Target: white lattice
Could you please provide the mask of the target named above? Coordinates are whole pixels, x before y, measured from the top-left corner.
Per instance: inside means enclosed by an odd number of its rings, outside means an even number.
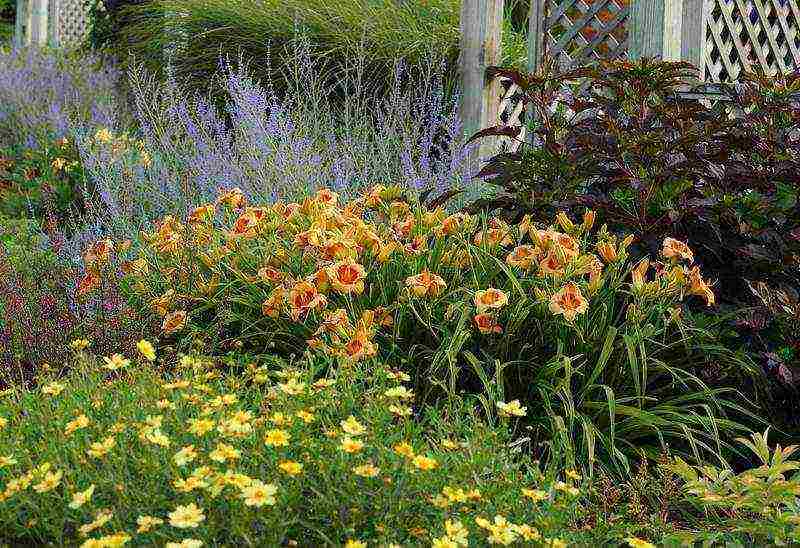
[[[629,16],[629,0],[547,0],[547,9],[545,25],[546,33],[546,48],[551,56],[557,56],[562,67],[583,64],[601,59],[613,59],[625,56],[627,52],[628,39],[626,26]]]
[[[88,31],[89,17],[88,8],[83,0],[22,0],[17,3],[17,12],[16,39],[19,44],[49,44],[59,46],[72,46],[80,44],[85,38]],[[42,29],[41,34],[38,29]]]
[[[798,31],[800,16],[797,0],[706,0],[706,26],[704,56],[706,82],[717,83],[733,82],[744,72],[760,68],[769,76],[788,73],[800,68],[800,37]]]
[[[59,45],[73,45],[81,43],[85,38],[88,31],[88,10],[85,4],[84,0],[50,0],[51,4],[58,4],[58,29],[57,33]]]

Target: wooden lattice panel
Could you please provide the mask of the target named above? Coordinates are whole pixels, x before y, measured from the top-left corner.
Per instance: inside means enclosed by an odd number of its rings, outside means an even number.
[[[704,54],[705,78],[707,82],[723,83],[736,81],[742,72],[760,69],[770,76],[788,73],[800,68],[800,36],[797,31],[800,20],[800,11],[797,0],[705,0],[706,25]]]
[[[73,45],[82,42],[85,38],[88,31],[88,23],[89,13],[84,0],[50,0],[51,4],[58,4],[57,10],[58,14],[57,22],[58,26],[56,33],[60,45]]]
[[[561,65],[567,67],[593,62],[599,59],[614,59],[627,55],[628,37],[626,27],[629,15],[629,0],[547,0],[547,9],[545,26],[546,32],[546,50],[551,57],[557,56]]]

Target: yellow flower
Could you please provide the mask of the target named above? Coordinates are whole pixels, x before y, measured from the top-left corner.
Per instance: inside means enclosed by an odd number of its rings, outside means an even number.
[[[275,505],[276,501],[275,496],[277,492],[277,487],[272,484],[265,484],[258,480],[254,480],[251,484],[243,488],[241,493],[245,503],[245,505],[259,507],[266,505]]]
[[[497,406],[499,409],[499,414],[504,417],[508,417],[513,416],[522,417],[527,414],[527,407],[521,406],[519,400],[515,399],[508,403],[504,402],[497,402]]]
[[[154,361],[156,357],[154,348],[152,344],[148,341],[143,339],[137,343],[137,349],[143,357],[149,361]]]
[[[1,417],[0,418],[0,429],[4,428],[8,423],[9,422],[8,419]]]
[[[85,339],[76,339],[71,342],[70,345],[71,348],[77,351],[81,351],[87,348],[91,344],[89,340]]]
[[[307,424],[313,422],[314,418],[315,418],[313,414],[307,411],[303,410],[296,412],[296,416],[302,420]]]
[[[103,143],[107,143],[113,140],[113,134],[106,128],[101,128],[96,131],[95,136],[96,140]]]
[[[565,475],[569,478],[577,481],[582,479],[582,476],[576,471],[572,469],[568,469],[567,471],[566,469]]]
[[[239,450],[235,449],[233,446],[223,443],[218,443],[217,448],[209,454],[209,458],[213,461],[223,463],[229,460],[235,460],[239,458],[241,454]]]
[[[353,468],[353,472],[357,475],[364,477],[374,477],[378,475],[380,471],[380,469],[376,467],[371,463],[366,464],[357,466]]]
[[[93,442],[87,452],[90,456],[96,458],[100,458],[110,452],[112,448],[114,448],[116,444],[116,439],[112,436],[106,438],[100,442]]]
[[[398,454],[408,458],[414,458],[415,454],[412,446],[406,442],[400,442],[393,447],[393,450]]]
[[[442,537],[438,538],[434,538],[431,543],[432,548],[458,548],[459,544],[452,540],[446,537]]]
[[[0,456],[0,468],[13,465],[18,463],[17,459],[16,459],[9,455],[10,456]]]
[[[363,434],[366,432],[366,428],[351,414],[347,419],[340,422],[343,431],[352,436],[358,436]]]
[[[270,446],[280,447],[281,446],[288,446],[288,443],[291,436],[289,433],[284,430],[278,429],[274,429],[267,432],[265,438],[265,443]]]
[[[438,466],[438,463],[435,459],[421,455],[417,455],[412,459],[412,463],[416,468],[421,470],[426,471],[432,470]]]
[[[468,546],[468,539],[469,531],[459,519],[454,521],[449,519],[445,521],[445,532],[448,539],[454,543],[453,546]]]
[[[546,491],[541,490],[537,489],[531,489],[523,488],[521,491],[524,496],[530,499],[535,502],[539,502],[547,499],[549,495]]]
[[[413,411],[410,407],[404,406],[400,406],[392,404],[387,408],[391,413],[399,417],[407,417],[411,415]]]
[[[64,430],[64,435],[68,436],[77,430],[89,426],[89,418],[85,415],[79,415],[72,420],[68,422]]]
[[[150,516],[139,516],[137,519],[137,533],[146,533],[150,531],[153,527],[163,524],[164,520],[156,517]]]
[[[202,436],[206,433],[213,429],[215,422],[210,419],[190,419],[188,431],[192,434],[196,436]]]
[[[177,528],[195,528],[199,526],[201,522],[205,520],[205,516],[202,509],[198,507],[193,503],[191,503],[185,506],[177,506],[175,510],[168,514],[170,521],[170,525]]]
[[[177,466],[183,466],[195,460],[197,455],[194,445],[189,445],[184,447],[180,450],[173,456],[173,460]]]
[[[655,548],[655,545],[647,541],[634,537],[630,537],[625,539],[625,540],[631,548]]]
[[[107,535],[96,539],[87,539],[81,546],[81,548],[116,548],[126,544],[132,539],[129,535],[120,532],[111,535]]]
[[[278,388],[285,393],[293,396],[301,394],[304,390],[306,385],[302,382],[299,382],[296,378],[291,378],[285,383],[279,383]]]
[[[352,539],[350,539],[345,543],[344,548],[366,548],[367,544],[364,542]]]
[[[279,468],[280,468],[289,475],[294,476],[300,474],[303,468],[303,464],[293,461],[284,461],[279,464]]]
[[[98,512],[94,520],[87,524],[82,525],[79,530],[84,536],[93,531],[100,528],[112,519],[113,513],[107,509],[103,509]]]
[[[166,543],[165,548],[201,548],[204,544],[201,540],[188,538],[180,542],[170,542]]]
[[[86,490],[74,493],[71,501],[69,505],[68,505],[70,509],[75,509],[79,508],[89,501],[91,500],[93,494],[95,489],[95,485],[91,484]]]
[[[63,473],[62,471],[57,471],[55,472],[47,472],[41,482],[33,486],[33,489],[38,493],[44,493],[52,490],[60,484]]]
[[[54,396],[58,396],[67,386],[63,384],[58,382],[52,382],[42,387],[42,393],[48,395]]]
[[[357,453],[363,449],[364,445],[360,440],[351,438],[350,436],[345,436],[341,442],[341,446],[342,450],[348,453]]]
[[[104,357],[103,360],[105,363],[104,368],[113,371],[126,367],[130,364],[130,360],[126,359],[122,354],[116,353],[109,357]]]
[[[409,390],[404,386],[398,386],[389,389],[384,392],[384,395],[389,398],[406,399],[410,400],[414,398],[414,394],[413,391]]]
[[[474,519],[477,525],[489,531],[490,535],[488,539],[490,544],[494,544],[509,545],[517,539],[517,535],[514,524],[506,520],[503,516],[496,515],[493,523],[481,517]]]

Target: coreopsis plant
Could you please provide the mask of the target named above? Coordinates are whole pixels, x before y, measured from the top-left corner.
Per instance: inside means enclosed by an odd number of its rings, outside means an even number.
[[[573,463],[578,452],[625,470],[628,456],[642,448],[657,455],[660,441],[672,437],[677,445],[696,451],[719,451],[736,423],[723,419],[725,408],[734,406],[724,392],[707,387],[696,374],[709,364],[739,366],[732,356],[708,343],[709,336],[682,319],[681,303],[691,295],[713,304],[715,294],[695,264],[692,250],[679,240],[665,239],[661,257],[632,264],[627,253],[633,238],[622,239],[594,226],[594,213],[588,210],[579,222],[559,213],[552,225],[538,225],[526,217],[513,226],[497,219],[427,209],[395,188],[379,186],[348,204],[339,204],[337,194],[325,188],[300,203],[250,204],[238,189],[223,191],[215,202],[198,206],[185,218],[167,216],[142,238],[144,243],[125,265],[136,300],[161,320],[162,336],[180,340],[201,339],[217,348],[243,348],[286,356],[308,352],[335,358],[341,367],[377,358],[403,367],[413,375],[418,400],[451,396],[463,390],[480,393],[487,416],[495,417],[495,402],[517,400],[532,411],[523,419],[536,429],[532,451]]]

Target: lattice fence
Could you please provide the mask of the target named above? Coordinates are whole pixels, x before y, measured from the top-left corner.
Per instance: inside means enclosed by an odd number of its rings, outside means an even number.
[[[706,0],[705,10],[706,21],[705,40],[703,60],[705,80],[712,83],[725,83],[735,81],[744,72],[759,68],[771,76],[788,73],[800,67],[800,13],[797,0]]]
[[[563,67],[568,67],[594,61],[600,59],[613,59],[626,56],[628,47],[628,35],[626,25],[629,18],[629,0],[546,0],[544,12],[545,47],[551,57],[558,56],[559,62]]]
[[[17,3],[17,33],[16,40],[18,44],[30,44],[35,43],[40,45],[49,44],[59,46],[70,46],[79,44],[84,40],[88,32],[89,16],[89,11],[83,0],[22,0]],[[37,28],[46,28],[46,35],[38,33]]]

